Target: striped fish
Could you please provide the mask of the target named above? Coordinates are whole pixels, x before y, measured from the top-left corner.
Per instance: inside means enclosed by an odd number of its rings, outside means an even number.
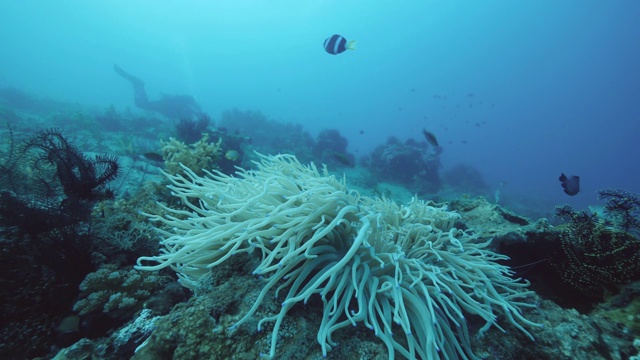
[[[339,54],[347,50],[355,50],[356,40],[348,41],[342,36],[337,34],[335,34],[328,38],[324,42],[324,48],[326,52],[330,54],[335,55]]]

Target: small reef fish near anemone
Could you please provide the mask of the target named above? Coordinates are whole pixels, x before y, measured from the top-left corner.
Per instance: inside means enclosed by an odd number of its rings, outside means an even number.
[[[228,150],[225,155],[225,158],[231,161],[235,161],[239,158],[240,154],[235,150]]]
[[[341,164],[348,167],[354,167],[354,165],[350,160],[346,154],[339,152],[334,152],[331,154],[331,158]]]
[[[163,162],[164,160],[161,154],[160,154],[156,152],[148,152],[141,155],[145,158],[156,162]]]
[[[342,35],[335,34],[325,39],[324,44],[324,48],[326,52],[330,54],[335,55],[345,52],[347,50],[355,50],[356,40],[347,41]]]

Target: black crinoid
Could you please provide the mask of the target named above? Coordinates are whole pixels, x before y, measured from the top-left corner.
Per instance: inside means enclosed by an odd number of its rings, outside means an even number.
[[[92,159],[85,156],[75,147],[70,144],[59,129],[47,129],[36,134],[27,140],[20,146],[11,145],[9,156],[1,166],[0,183],[2,190],[2,200],[0,210],[5,216],[3,223],[19,227],[32,234],[75,224],[88,220],[91,208],[96,201],[113,198],[113,192],[107,187],[108,183],[117,177],[119,166],[116,158],[108,155],[99,155]],[[12,204],[8,209],[7,204]]]
[[[618,228],[625,233],[630,234],[638,238],[640,234],[640,196],[637,194],[633,194],[624,190],[616,189],[603,189],[598,191],[599,199],[607,201],[604,207],[608,223],[612,226]]]
[[[112,191],[106,187],[107,183],[117,177],[119,166],[115,157],[107,155],[98,155],[93,159],[87,158],[66,140],[59,129],[49,129],[38,133],[25,143],[25,152],[34,155],[33,160],[34,170],[38,171],[41,177],[48,173],[48,169],[54,168],[55,179],[40,178],[41,182],[46,183],[45,188],[51,191],[55,191],[55,186],[59,185],[65,196],[72,201],[80,200],[89,201],[108,199],[113,197]]]
[[[113,193],[107,186],[118,174],[118,163],[113,156],[97,156],[89,159],[67,141],[60,130],[50,129],[38,133],[24,141],[16,140],[9,126],[9,139],[0,141],[0,235],[3,250],[0,254],[0,287],[5,290],[0,295],[0,317],[6,322],[8,331],[0,330],[0,343],[9,345],[0,347],[0,358],[8,358],[19,352],[30,358],[46,355],[56,341],[54,328],[56,323],[68,312],[78,292],[78,286],[87,273],[95,271],[93,260],[95,245],[91,232],[91,218],[92,208],[98,200],[113,197]]]
[[[584,302],[599,302],[606,292],[615,292],[617,287],[640,279],[640,247],[639,230],[640,198],[636,195],[620,190],[607,189],[599,191],[600,199],[607,200],[602,214],[577,211],[569,205],[558,206],[555,214],[566,222],[560,229],[560,242],[561,250],[552,253],[551,262],[558,271],[565,283],[581,294]]]

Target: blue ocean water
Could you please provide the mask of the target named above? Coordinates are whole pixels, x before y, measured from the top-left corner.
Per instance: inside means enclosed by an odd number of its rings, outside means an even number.
[[[569,203],[579,208],[596,202],[596,190],[610,186],[640,193],[639,133],[640,125],[640,3],[632,0],[610,1],[495,1],[406,1],[384,2],[356,1],[144,1],[122,2],[98,1],[3,1],[0,5],[0,85],[17,87],[33,93],[87,105],[133,107],[130,86],[113,74],[112,67],[116,63],[145,80],[149,96],[156,97],[164,92],[192,94],[215,120],[226,108],[255,109],[276,120],[301,123],[312,132],[334,127],[349,139],[349,151],[363,156],[390,136],[421,139],[422,127],[437,135],[444,150],[440,158],[445,169],[461,163],[479,168],[491,186],[501,190],[504,195],[526,196],[554,203]],[[323,39],[335,33],[357,42],[357,49],[333,56],[323,51]],[[561,172],[582,176],[582,191],[573,198],[564,194],[557,179]]]

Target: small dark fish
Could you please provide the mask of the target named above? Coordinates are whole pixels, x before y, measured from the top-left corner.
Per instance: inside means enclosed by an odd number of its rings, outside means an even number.
[[[439,144],[437,139],[434,134],[430,132],[423,128],[422,132],[424,136],[428,143],[434,147],[439,147]]]
[[[335,34],[327,38],[324,42],[324,48],[326,52],[330,54],[335,55],[339,54],[347,50],[355,50],[356,40],[347,41],[342,35]]]
[[[559,179],[563,188],[565,193],[571,196],[578,194],[580,187],[580,176],[571,176],[567,177],[564,173],[561,173]]]
[[[164,161],[162,155],[156,152],[146,152],[148,153],[144,153],[143,155],[146,159],[158,162],[162,162]]]
[[[354,165],[350,160],[348,156],[340,152],[334,152],[331,154],[331,158],[341,164],[348,167],[354,167]]]

